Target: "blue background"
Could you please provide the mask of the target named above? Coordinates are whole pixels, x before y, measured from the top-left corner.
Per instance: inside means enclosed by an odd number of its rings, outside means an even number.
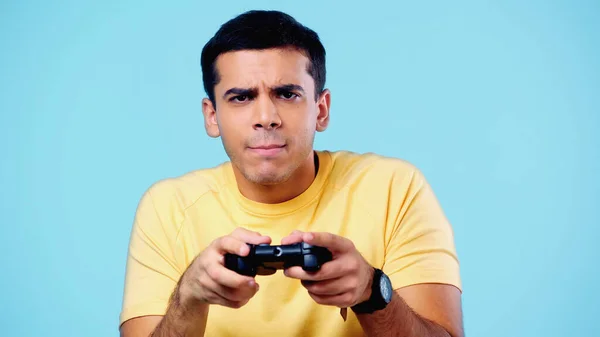
[[[241,1],[193,2],[104,1],[95,2],[69,1],[3,1],[0,5],[0,142],[1,146],[0,215],[0,318],[3,336],[116,336],[129,233],[136,205],[145,189],[155,181],[227,160],[219,140],[209,139],[204,133],[201,111],[202,87],[199,60],[201,48],[222,23],[249,8],[283,9],[319,33],[328,53],[328,87],[333,91],[331,129],[317,136],[316,148],[373,152],[408,159],[424,171],[454,226],[463,279],[465,324],[467,336],[588,336],[598,334],[599,272],[600,178],[600,3],[596,1],[517,1],[323,2],[254,1],[250,8]]]

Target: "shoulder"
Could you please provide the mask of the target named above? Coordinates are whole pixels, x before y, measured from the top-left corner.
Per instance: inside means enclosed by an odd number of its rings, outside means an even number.
[[[217,166],[209,168],[190,171],[181,175],[162,179],[157,181],[148,187],[144,194],[143,198],[151,200],[156,209],[168,209],[173,210],[178,209],[183,211],[204,197],[213,193],[218,193],[226,183],[226,176],[225,172],[230,162],[226,162]]]
[[[364,182],[377,186],[393,184],[421,184],[425,181],[422,173],[416,165],[404,159],[392,157],[374,153],[359,153],[348,151],[337,151],[325,152],[332,157],[332,169],[330,178],[334,184],[340,187],[347,186]]]

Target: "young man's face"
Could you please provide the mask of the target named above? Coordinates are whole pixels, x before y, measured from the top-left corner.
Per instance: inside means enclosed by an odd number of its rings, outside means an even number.
[[[221,137],[226,151],[236,169],[250,182],[265,185],[271,185],[284,182],[300,168],[312,160],[313,143],[315,132],[325,130],[329,120],[329,111],[330,97],[327,89],[315,102],[315,85],[314,80],[307,71],[309,59],[294,49],[269,49],[260,51],[250,50],[230,52],[221,55],[217,58],[216,67],[219,77],[219,83],[214,87],[216,108],[207,98],[203,103],[206,131],[212,137]]]

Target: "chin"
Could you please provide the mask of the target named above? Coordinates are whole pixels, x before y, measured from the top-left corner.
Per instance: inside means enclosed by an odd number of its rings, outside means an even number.
[[[250,172],[245,175],[246,179],[254,183],[267,186],[272,185],[276,185],[285,182],[290,178],[290,174],[286,174],[281,172],[270,171],[272,172]]]

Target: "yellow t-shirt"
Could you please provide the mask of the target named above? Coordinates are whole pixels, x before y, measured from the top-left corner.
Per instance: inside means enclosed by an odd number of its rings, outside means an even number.
[[[452,229],[430,187],[420,171],[405,161],[372,154],[359,154],[342,151],[337,152],[317,151],[320,165],[316,178],[305,192],[292,200],[278,204],[261,204],[245,198],[239,191],[229,162],[213,168],[194,171],[179,177],[162,180],[150,187],[141,200],[137,210],[130,241],[123,302],[120,323],[137,316],[164,314],[171,295],[180,277],[192,260],[214,239],[229,234],[237,227],[244,227],[270,236],[274,245],[294,230],[329,232],[349,238],[371,265],[381,269],[389,276],[395,289],[418,283],[445,283],[461,288],[458,261],[455,249]],[[255,277],[261,289],[244,307],[235,309],[214,305],[210,307],[205,335],[213,337],[230,336],[362,336],[363,332],[355,315],[348,309],[348,319],[344,322],[337,307],[320,305],[314,302],[298,280],[287,278],[279,270],[275,275]]]

